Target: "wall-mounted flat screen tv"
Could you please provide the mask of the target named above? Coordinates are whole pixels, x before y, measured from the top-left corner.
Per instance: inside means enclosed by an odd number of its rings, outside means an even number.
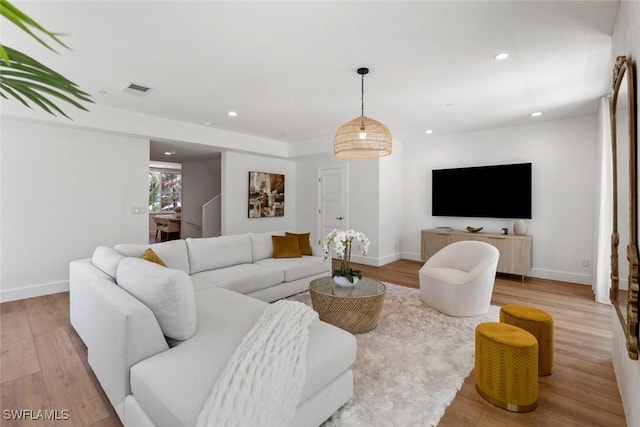
[[[467,217],[509,218],[530,219],[532,210],[531,194],[532,190],[532,163],[527,163],[432,170],[432,216]]]

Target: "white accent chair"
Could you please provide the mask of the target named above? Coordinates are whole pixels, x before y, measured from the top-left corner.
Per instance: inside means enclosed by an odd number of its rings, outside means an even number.
[[[488,243],[477,241],[459,241],[447,245],[428,259],[419,272],[420,296],[423,302],[443,313],[452,316],[471,316],[483,314],[489,310],[499,256],[499,250]]]

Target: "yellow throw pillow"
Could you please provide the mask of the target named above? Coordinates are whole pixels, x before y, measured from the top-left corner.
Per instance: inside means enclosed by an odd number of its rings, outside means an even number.
[[[166,267],[166,265],[162,260],[151,248],[147,248],[140,257],[141,258],[150,262],[152,262],[160,265],[164,267]]]
[[[271,236],[273,245],[273,258],[294,258],[301,257],[299,242],[298,238],[294,236]]]
[[[299,243],[300,253],[302,255],[313,255],[311,246],[310,241],[310,233],[304,233],[298,234],[286,232],[286,236],[294,236],[298,239]]]

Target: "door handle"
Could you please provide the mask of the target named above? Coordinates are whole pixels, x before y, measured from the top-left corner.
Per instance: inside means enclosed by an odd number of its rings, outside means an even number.
[[[337,220],[343,220],[343,217],[341,216],[339,217],[334,218]]]

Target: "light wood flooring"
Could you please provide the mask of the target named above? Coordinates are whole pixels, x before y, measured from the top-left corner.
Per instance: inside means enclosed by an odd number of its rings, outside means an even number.
[[[537,409],[529,413],[514,413],[498,408],[481,398],[476,391],[473,372],[466,380],[463,386],[439,423],[439,427],[481,426],[485,427],[504,426],[601,426],[606,427],[627,426],[611,360],[612,335],[611,330],[612,307],[594,302],[590,286],[529,278],[523,284],[519,277],[499,276],[496,280],[491,303],[499,306],[511,303],[519,303],[537,307],[546,311],[554,317],[554,369],[552,375],[539,378],[539,396]],[[397,284],[418,288],[418,270],[424,263],[402,260],[380,268],[358,265],[365,276]]]
[[[589,286],[528,278],[523,284],[519,278],[497,277],[492,304],[523,303],[544,309],[555,317],[555,346],[554,373],[549,377],[540,377],[538,408],[532,413],[516,414],[495,407],[482,399],[474,389],[473,375],[469,376],[439,424],[443,427],[478,426],[626,426],[623,410],[611,362],[611,307],[594,302]],[[3,414],[5,409],[42,409],[69,410],[70,419],[54,421],[10,421],[0,415],[0,426],[87,426],[104,427],[121,425],[88,364],[86,348],[69,323],[69,293],[62,293],[0,304],[1,355],[0,366],[1,399],[0,408]],[[384,281],[417,288],[420,262],[401,260],[382,267],[358,266],[365,275]]]
[[[22,427],[77,426],[113,427],[122,425],[87,362],[87,349],[70,324],[69,317],[69,293],[61,293],[0,304],[1,355],[0,366],[1,400],[2,418],[0,422],[1,427],[18,426]],[[23,421],[4,419],[4,410],[32,410],[33,414]],[[37,410],[58,410],[57,418],[65,418],[63,411],[69,411],[69,420],[37,420]]]

